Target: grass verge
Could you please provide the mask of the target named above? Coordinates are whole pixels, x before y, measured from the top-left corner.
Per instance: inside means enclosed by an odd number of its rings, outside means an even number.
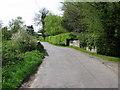
[[[3,90],[5,88],[19,88],[23,81],[33,73],[36,69],[41,62],[42,64],[42,60],[44,56],[44,54],[39,52],[40,51],[35,50],[28,52],[27,52],[23,54],[18,55],[22,58],[24,59],[22,61],[18,61],[13,64],[9,66],[3,67],[2,72],[2,86]]]

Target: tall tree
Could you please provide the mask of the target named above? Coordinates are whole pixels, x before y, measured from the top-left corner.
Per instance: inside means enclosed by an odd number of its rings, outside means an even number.
[[[67,32],[67,30],[66,29],[62,27],[61,23],[62,19],[62,17],[54,15],[48,15],[45,19],[45,35],[57,35],[58,34]]]
[[[119,14],[120,10],[120,2],[89,2],[84,3],[80,2],[65,2],[64,5],[64,14],[63,25],[68,31],[72,31],[74,32],[78,31],[80,33],[82,32],[82,34],[79,34],[80,35],[79,38],[81,38],[82,37],[84,41],[86,41],[88,47],[90,45],[95,45],[97,48],[97,53],[103,54],[105,55],[120,56],[120,36],[120,20]],[[85,37],[88,40],[84,40],[85,39],[81,36],[86,36],[87,34],[87,38]],[[93,40],[94,42],[96,44],[93,44]],[[83,33],[84,31],[87,33]]]
[[[34,29],[32,24],[31,26],[27,26],[27,32],[32,35],[34,35]]]
[[[37,26],[42,26],[42,35],[45,39],[45,29],[44,31],[45,23],[45,19],[47,15],[49,15],[50,12],[48,12],[50,11],[45,8],[42,8],[39,12],[35,14],[35,16],[34,21]]]
[[[67,30],[71,32],[71,31],[74,32],[78,33],[84,31],[86,27],[82,22],[82,18],[84,17],[82,14],[82,9],[81,11],[82,7],[81,3],[75,2],[65,2],[62,4],[64,4],[62,9],[64,10],[64,14],[62,23],[63,27],[67,28]]]
[[[119,16],[120,8],[120,2],[111,2],[113,3],[108,2],[106,3],[97,3],[96,5],[98,12],[99,10],[101,20],[103,27],[103,33],[100,37],[98,43],[98,52],[106,55],[120,56],[120,49],[119,51],[120,47],[120,31],[119,33],[120,29],[119,31],[120,27],[119,28],[120,24],[120,20],[119,22],[120,18]],[[102,41],[103,45],[103,47],[100,46]]]

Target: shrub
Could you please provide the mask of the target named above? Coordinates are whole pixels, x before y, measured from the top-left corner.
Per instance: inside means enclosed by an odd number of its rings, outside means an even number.
[[[40,37],[39,35],[38,40],[43,41],[44,41],[44,39],[41,35]]]
[[[13,41],[11,40],[5,40],[4,42],[3,40],[2,47],[2,66],[10,65],[11,64],[15,62],[16,61],[22,60],[23,59],[17,56],[19,53],[20,52],[18,52],[14,50],[13,51],[12,45]]]
[[[11,36],[12,36],[12,32],[11,31],[6,28],[8,27],[5,27],[1,29],[2,31],[2,37],[0,37],[4,40],[10,40]]]
[[[25,29],[22,29],[20,30],[12,36],[12,40],[14,41],[14,45],[12,46],[16,47],[14,48],[20,51],[21,52],[31,51],[36,49],[37,39],[33,36],[29,35]]]
[[[84,32],[82,32],[78,34],[77,37],[79,39],[81,48],[85,49],[87,46],[90,50],[91,49],[95,48],[96,40],[95,42],[96,37],[97,36],[92,33]]]

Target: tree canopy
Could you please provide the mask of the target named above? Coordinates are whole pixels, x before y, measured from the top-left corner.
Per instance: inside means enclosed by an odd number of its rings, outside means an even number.
[[[35,25],[40,26],[42,26],[42,30],[41,33],[42,31],[42,35],[45,39],[45,33],[44,29],[45,25],[45,21],[44,21],[48,14],[49,16],[50,12],[50,11],[45,8],[42,8],[37,14],[36,12],[34,19]]]
[[[88,46],[91,45],[90,47],[95,45],[95,46],[97,49],[97,53],[103,54],[105,55],[120,56],[119,54],[120,52],[120,31],[119,33],[120,25],[120,19],[119,15],[120,9],[120,2],[84,2],[64,2],[63,6],[64,14],[62,24],[63,28],[64,26],[69,32],[82,33],[77,35],[80,40],[85,40],[83,43],[84,44],[86,40],[86,45]],[[94,44],[91,43],[94,41]],[[87,33],[84,33],[85,32]],[[84,39],[81,39],[82,38]]]
[[[15,19],[11,19],[13,20],[9,22],[9,29],[13,31],[11,32],[14,33],[18,31],[22,26],[23,28],[24,21],[22,21],[22,17],[18,17]]]
[[[66,29],[62,27],[61,23],[62,19],[62,17],[54,15],[50,15],[46,17],[45,20],[45,34],[48,35],[57,35],[58,34],[67,32],[67,30]]]

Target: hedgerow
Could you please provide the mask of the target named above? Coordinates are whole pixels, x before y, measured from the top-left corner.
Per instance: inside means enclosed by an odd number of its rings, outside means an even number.
[[[67,43],[67,39],[76,39],[76,38],[73,32],[69,32],[71,33],[64,33],[57,35],[53,36],[49,36],[45,38],[45,41],[47,41],[53,44],[60,45],[58,44],[62,45],[66,45]]]
[[[44,39],[41,35],[40,37],[39,35],[38,40],[43,41],[44,41]]]

